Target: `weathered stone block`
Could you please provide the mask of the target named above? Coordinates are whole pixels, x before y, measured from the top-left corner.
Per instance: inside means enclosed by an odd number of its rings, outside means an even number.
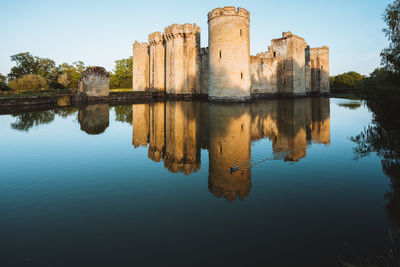
[[[109,94],[109,73],[102,67],[94,66],[96,67],[90,67],[83,71],[80,78],[79,83],[78,93],[84,95],[88,97],[107,97]]]

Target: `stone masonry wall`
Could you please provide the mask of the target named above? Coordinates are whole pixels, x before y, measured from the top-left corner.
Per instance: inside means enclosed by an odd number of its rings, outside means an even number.
[[[272,40],[272,47],[274,55],[278,61],[278,69],[277,73],[278,77],[278,90],[281,95],[306,95],[305,66],[305,49],[307,45],[303,38],[294,35],[290,32],[284,32],[282,38]]]
[[[245,100],[250,98],[251,79],[250,74],[250,31],[249,33],[250,13],[245,9],[241,8],[235,9],[235,7],[216,8],[208,14],[209,34],[209,49],[210,53],[209,62],[209,100]]]
[[[147,43],[140,43],[136,41],[133,45],[133,91],[148,91],[149,85],[149,47]]]
[[[195,94],[200,86],[200,28],[195,24],[186,24],[182,25],[174,24],[164,29],[164,35],[166,51],[166,90],[167,94],[182,95],[191,95]]]
[[[272,58],[263,53],[261,53],[256,56],[251,56],[250,59],[251,85],[252,84],[251,90],[251,94],[256,96],[269,95],[274,95],[278,93],[277,80],[277,71],[278,61],[274,58]]]
[[[311,70],[310,53],[310,48],[308,45],[305,50],[305,79],[306,89],[306,93],[309,94],[311,93]]]
[[[103,67],[99,67],[95,66],[96,67],[90,67],[83,71],[80,78],[78,92],[89,97],[105,97],[109,95],[109,74]]]
[[[161,32],[154,32],[148,36],[150,46],[149,71],[149,86],[150,90],[155,91],[165,91],[165,48],[164,43],[163,36]]]
[[[200,86],[200,94],[203,95],[208,95],[209,90],[208,89],[209,69],[209,51],[208,47],[206,48],[201,48],[200,56],[201,58],[201,67]]]
[[[326,46],[319,48],[311,48],[310,53],[311,77],[311,91],[314,93],[320,93],[325,94],[330,93],[329,70],[329,48]]]

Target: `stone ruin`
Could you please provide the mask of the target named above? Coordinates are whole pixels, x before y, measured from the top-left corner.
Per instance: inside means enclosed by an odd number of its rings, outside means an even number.
[[[102,67],[95,66],[93,67],[89,67],[84,71],[82,72],[78,87],[78,95],[82,98],[88,98],[97,97],[95,98],[104,97],[109,97],[109,73]]]

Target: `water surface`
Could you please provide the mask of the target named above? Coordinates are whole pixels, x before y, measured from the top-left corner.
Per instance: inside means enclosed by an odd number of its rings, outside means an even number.
[[[372,114],[362,101],[322,98],[306,98],[258,101],[250,104],[210,104],[202,102],[162,102],[117,106],[98,104],[79,109],[70,108],[0,115],[0,262],[2,266],[284,266],[334,266],[344,258],[384,256],[392,242],[388,233],[398,223],[388,215],[388,195],[391,191],[390,180],[382,170],[380,158],[374,153],[358,159],[354,152],[355,144],[351,139],[371,124]]]

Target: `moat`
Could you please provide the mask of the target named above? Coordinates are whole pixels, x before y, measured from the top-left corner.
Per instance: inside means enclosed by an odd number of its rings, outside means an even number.
[[[0,115],[0,141],[0,260],[3,266],[266,266],[334,266],[343,261],[351,262],[361,257],[387,257],[387,250],[394,247],[392,233],[400,222],[393,196],[391,181],[382,168],[381,158],[374,153],[360,158],[355,154],[356,146],[353,137],[358,135],[372,123],[373,115],[361,100],[316,97],[310,98],[263,100],[240,104],[213,104],[205,102],[170,101],[118,106],[99,104],[76,108],[61,108]]]

